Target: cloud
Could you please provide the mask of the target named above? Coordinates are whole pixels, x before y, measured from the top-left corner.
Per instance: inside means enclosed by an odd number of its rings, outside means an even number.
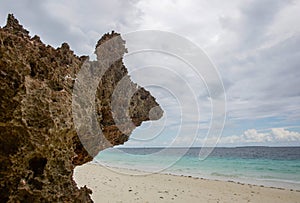
[[[300,144],[300,133],[298,132],[290,131],[283,128],[272,128],[270,131],[266,132],[259,132],[255,129],[249,129],[245,131],[242,135],[235,135],[223,137],[220,140],[219,144],[223,144],[246,145],[270,145],[291,144]]]
[[[279,141],[288,142],[295,142],[293,141],[299,142],[300,140],[300,133],[298,132],[289,131],[282,128],[274,128],[271,133],[276,141],[281,142]]]
[[[298,88],[294,88],[300,85],[298,78],[300,73],[299,68],[300,61],[299,58],[300,51],[299,47],[300,41],[300,26],[296,24],[295,20],[291,19],[290,14],[300,16],[295,10],[300,8],[300,4],[295,2],[275,1],[274,5],[267,1],[251,1],[251,3],[241,6],[238,10],[239,15],[231,15],[221,18],[221,23],[225,29],[223,33],[223,39],[224,43],[219,43],[219,49],[209,48],[212,56],[220,70],[222,77],[229,81],[231,85],[226,87],[227,93],[229,117],[235,119],[243,119],[247,120],[257,119],[265,117],[283,117],[287,120],[300,116],[298,104],[300,100]],[[290,27],[283,25],[283,22],[290,24]],[[261,4],[269,4],[265,7]],[[258,16],[262,17],[259,21]]]
[[[20,2],[16,0],[10,1],[0,1],[0,17],[2,21],[5,19],[8,13],[14,13],[24,27],[29,30],[31,35],[38,34],[46,44],[50,44],[55,47],[59,46],[64,42],[68,42],[77,55],[89,55],[93,53],[97,41],[103,34],[112,30],[120,32],[128,32],[129,30],[136,29],[137,25],[142,14],[139,9],[136,8],[136,0],[127,1],[117,0],[105,1],[91,0],[87,1],[73,0],[62,1],[56,0],[46,0],[42,1],[26,0]]]
[[[298,133],[277,127],[294,125],[299,123],[300,113],[300,79],[300,25],[298,21],[300,17],[300,1],[290,0],[251,0],[246,2],[237,0],[227,1],[217,0],[207,1],[187,0],[183,1],[175,0],[153,0],[149,1],[141,0],[124,1],[120,0],[103,1],[93,0],[85,2],[78,0],[70,1],[48,0],[42,1],[22,0],[0,1],[0,20],[4,26],[7,13],[14,13],[21,23],[29,30],[31,35],[38,34],[46,44],[50,44],[55,47],[66,41],[78,55],[87,55],[92,53],[97,40],[105,33],[114,30],[123,33],[143,29],[157,29],[176,33],[189,39],[202,47],[217,67],[225,85],[227,101],[227,131],[234,132],[238,134],[221,138],[228,143],[263,143],[282,143],[281,136],[287,141],[299,145]],[[181,127],[188,129],[194,129],[200,122],[201,129],[209,127],[209,122],[212,112],[209,96],[202,81],[185,71],[186,67],[178,62],[170,60],[162,60],[154,54],[127,62],[129,71],[136,66],[146,64],[154,65],[158,61],[170,68],[175,68],[180,75],[185,72],[188,83],[200,91],[195,95],[200,108],[200,121],[190,103],[180,104],[168,93],[155,89],[153,93],[164,108],[168,116],[167,126],[170,131],[157,140],[153,141],[153,145],[174,140],[173,130],[178,128],[180,124],[180,108],[183,107],[188,114],[184,115],[185,124]],[[162,82],[163,86],[169,85],[185,101],[189,101],[190,94],[184,90],[188,89],[170,75],[155,75],[155,79]],[[273,128],[268,132],[261,132],[254,126],[249,127],[250,123],[263,121],[262,128]],[[145,76],[138,75],[139,83],[146,80],[152,72],[148,72]],[[186,134],[187,138],[177,141],[184,143],[190,141],[192,135]],[[216,90],[216,94],[221,94]]]

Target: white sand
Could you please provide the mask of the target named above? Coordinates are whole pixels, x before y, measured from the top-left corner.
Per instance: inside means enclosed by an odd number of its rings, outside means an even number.
[[[86,186],[93,190],[92,198],[95,203],[110,202],[182,202],[186,203],[211,202],[244,202],[275,203],[279,202],[286,203],[290,202],[295,203],[300,202],[300,192],[283,189],[270,188],[245,184],[241,184],[230,182],[210,180],[200,179],[188,177],[160,174],[142,175],[138,176],[134,175],[128,175],[129,170],[121,169],[117,169],[123,173],[118,173],[98,165],[86,164],[75,169],[74,178],[79,187]]]

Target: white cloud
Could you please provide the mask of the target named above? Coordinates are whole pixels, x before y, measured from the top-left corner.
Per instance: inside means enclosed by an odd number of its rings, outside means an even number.
[[[265,145],[284,144],[291,143],[300,144],[300,133],[298,132],[290,131],[283,128],[272,128],[270,131],[262,133],[263,132],[259,132],[255,129],[249,129],[245,131],[242,135],[234,135],[230,136],[222,137],[219,142],[220,145],[224,144],[245,145],[249,144],[260,145]]]
[[[293,141],[299,142],[300,140],[300,133],[298,132],[289,131],[282,128],[274,128],[271,133],[274,137],[276,142],[277,141],[290,142],[295,142]]]

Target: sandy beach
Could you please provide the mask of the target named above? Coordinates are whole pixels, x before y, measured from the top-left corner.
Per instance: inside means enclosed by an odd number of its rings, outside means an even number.
[[[191,203],[204,202],[258,202],[263,203],[267,202],[274,203],[279,202],[286,203],[288,202],[293,203],[300,202],[300,192],[294,190],[274,188],[238,183],[203,179],[183,176],[179,176],[163,174],[137,175],[130,175],[132,171],[123,169],[113,170],[97,165],[89,163],[76,168],[74,174],[74,179],[80,188],[85,185],[93,190],[92,198],[96,203],[105,202],[187,202]],[[140,173],[135,171],[134,173]]]

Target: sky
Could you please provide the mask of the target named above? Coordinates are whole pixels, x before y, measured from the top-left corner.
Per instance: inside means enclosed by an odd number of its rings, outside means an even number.
[[[7,14],[12,12],[20,22],[29,31],[31,36],[39,35],[44,43],[49,44],[54,47],[59,47],[63,42],[67,42],[77,55],[91,55],[98,40],[103,34],[114,30],[123,34],[141,30],[158,30],[173,33],[186,39],[201,48],[214,65],[224,86],[224,92],[218,93],[220,97],[225,97],[225,126],[221,121],[218,127],[223,129],[221,136],[216,146],[246,146],[250,145],[279,146],[300,146],[300,22],[300,1],[294,0],[234,0],[230,1],[214,0],[187,0],[183,1],[175,0],[133,0],[129,1],[117,0],[106,1],[92,0],[87,1],[71,0],[62,1],[54,0],[25,0],[21,1],[13,0],[1,0],[0,5],[0,27],[5,25]],[[214,137],[207,136],[211,125],[212,109],[212,100],[205,86],[205,81],[195,77],[185,64],[171,57],[157,53],[145,53],[141,55],[124,57],[124,62],[132,76],[132,80],[142,84],[145,78],[156,78],[156,83],[160,81],[159,85],[146,85],[165,111],[164,116],[161,120],[153,122],[145,122],[141,127],[136,129],[125,146],[201,146],[210,139],[215,142]],[[155,74],[156,69],[163,66],[173,70],[175,74],[173,78],[170,74]],[[189,102],[190,91],[185,91],[186,85],[190,85],[193,90],[198,89],[194,103]],[[177,81],[181,78],[187,78],[183,85]],[[193,104],[200,109],[200,113],[192,109]],[[137,67],[149,67],[153,67],[139,71]],[[222,99],[216,96],[215,101],[222,103]],[[167,84],[175,90],[167,89]],[[150,73],[154,77],[147,77]]]

